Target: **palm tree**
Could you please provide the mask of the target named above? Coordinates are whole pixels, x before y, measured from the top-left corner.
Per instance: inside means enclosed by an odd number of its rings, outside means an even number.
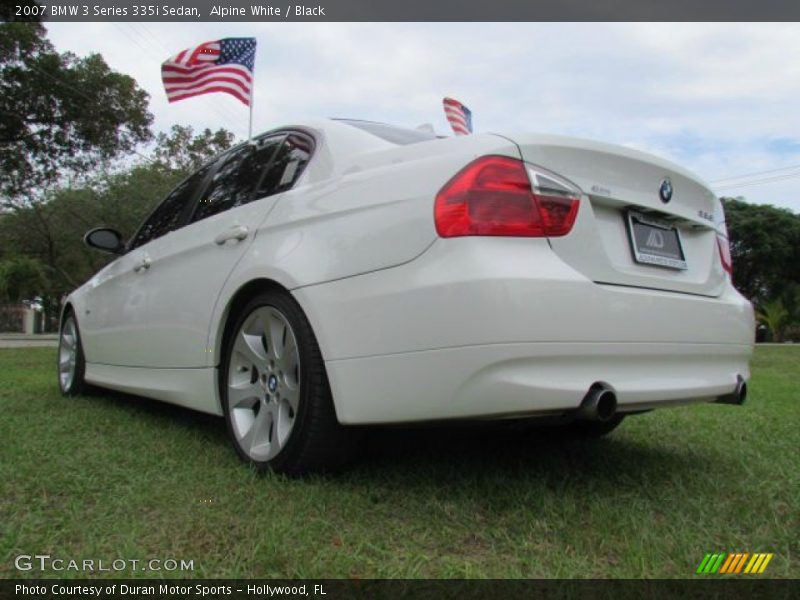
[[[768,327],[772,335],[773,342],[781,342],[782,330],[788,319],[789,313],[780,300],[775,300],[764,304],[760,308],[756,313],[756,317],[758,321]]]

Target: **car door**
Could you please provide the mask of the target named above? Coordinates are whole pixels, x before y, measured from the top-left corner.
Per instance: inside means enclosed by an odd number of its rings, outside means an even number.
[[[213,165],[206,165],[182,181],[153,211],[139,228],[128,244],[128,251],[94,276],[88,283],[88,288],[79,319],[84,350],[87,362],[111,365],[126,366],[138,364],[142,353],[147,351],[148,333],[144,326],[148,291],[144,275],[147,270],[147,246],[181,226],[187,217],[197,193],[210,173]]]
[[[289,188],[300,175],[309,157],[307,152],[301,156],[292,149],[292,135],[283,133],[264,137],[237,148],[222,157],[204,189],[197,199],[187,225],[144,246],[142,261],[149,265],[142,273],[142,281],[147,291],[142,316],[143,330],[147,332],[134,361],[137,366],[167,368],[194,368],[206,366],[208,359],[206,346],[209,320],[222,287],[282,191]]]

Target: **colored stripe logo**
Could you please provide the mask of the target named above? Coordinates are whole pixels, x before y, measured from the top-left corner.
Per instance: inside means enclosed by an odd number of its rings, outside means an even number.
[[[759,574],[763,573],[774,555],[773,553],[757,553],[753,554],[747,553],[707,553],[696,570],[696,574]]]

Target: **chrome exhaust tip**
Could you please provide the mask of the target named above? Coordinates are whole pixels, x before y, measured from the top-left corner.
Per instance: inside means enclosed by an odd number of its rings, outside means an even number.
[[[596,383],[591,387],[582,401],[580,406],[575,412],[575,416],[580,419],[604,422],[610,421],[615,415],[617,410],[617,401],[615,393],[607,385]]]
[[[737,375],[737,382],[733,392],[732,393],[719,396],[715,401],[715,403],[737,405],[743,405],[746,400],[747,394],[747,385],[741,375]]]

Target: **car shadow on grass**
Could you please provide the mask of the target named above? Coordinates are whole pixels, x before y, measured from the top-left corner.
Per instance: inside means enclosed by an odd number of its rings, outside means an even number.
[[[172,404],[121,392],[103,389],[93,391],[84,397],[91,403],[99,408],[113,409],[129,413],[133,418],[149,420],[155,426],[166,429],[175,428],[183,430],[192,430],[195,434],[222,446],[227,445],[228,441],[224,420],[220,417]]]
[[[363,436],[359,453],[343,472],[312,476],[321,482],[354,486],[367,485],[374,491],[377,486],[447,486],[456,488],[472,484],[502,485],[506,488],[536,483],[547,487],[620,485],[625,486],[646,486],[651,490],[672,486],[676,479],[699,478],[719,467],[720,456],[714,452],[664,446],[657,440],[645,440],[625,434],[627,422],[606,438],[584,439],[567,434],[560,427],[536,426],[516,427],[493,423],[446,424],[394,427],[377,426],[355,430]],[[186,431],[235,458],[222,418],[169,404],[123,393],[103,391],[101,396],[89,396],[90,402],[127,412],[134,418],[147,420],[168,434],[170,430]],[[265,472],[265,478],[275,477]]]
[[[486,491],[534,488],[577,492],[585,489],[630,490],[646,490],[646,495],[673,494],[676,485],[696,486],[719,468],[722,457],[714,451],[664,445],[657,440],[626,435],[624,422],[618,430],[604,438],[588,439],[576,437],[558,427],[536,426],[523,429],[493,425],[449,426],[374,429],[367,432],[362,454],[352,468],[352,481],[385,482],[390,488],[396,485],[458,488],[473,487]]]

